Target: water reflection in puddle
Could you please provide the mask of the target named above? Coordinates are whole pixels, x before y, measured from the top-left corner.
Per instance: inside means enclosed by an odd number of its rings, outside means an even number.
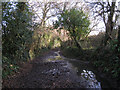
[[[88,85],[85,87],[90,88],[99,88],[101,90],[101,86],[100,82],[97,81],[95,75],[92,71],[84,70],[83,71],[80,76],[87,82],[88,82]]]

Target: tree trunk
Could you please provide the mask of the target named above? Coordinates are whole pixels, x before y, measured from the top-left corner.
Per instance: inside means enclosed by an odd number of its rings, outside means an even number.
[[[109,39],[110,40],[111,39],[111,35],[113,30],[114,23],[113,22],[113,18],[115,11],[115,2],[112,2],[112,4],[110,8],[110,13],[108,15],[108,19],[106,24],[105,22],[106,31],[104,40],[103,45],[104,46],[106,46]]]
[[[104,39],[103,46],[106,46],[107,45],[107,41],[110,39],[109,35],[109,31],[110,29],[109,22],[106,27],[106,30]]]
[[[75,29],[75,25],[72,30],[72,33],[70,29],[69,28],[69,32],[70,32],[72,37],[75,42],[76,46],[78,47],[81,52],[83,51],[81,46],[79,44],[77,40],[76,41],[76,37],[75,32],[76,34]]]
[[[113,29],[113,24],[111,15],[109,15],[108,18],[108,20],[106,24],[105,23],[106,30],[104,39],[103,46],[106,46],[108,41],[112,38],[110,37],[112,33]]]
[[[82,51],[82,47],[79,45],[78,41],[77,41],[75,36],[73,36],[73,38],[77,47],[81,50],[79,51]]]
[[[109,36],[109,29],[110,31],[109,21],[106,25],[105,23],[106,30],[105,35],[100,45],[100,46],[105,47],[107,45],[107,41],[108,41],[110,37]]]
[[[120,26],[118,26],[118,39],[117,37],[118,41],[118,45],[117,45],[119,49],[120,45]]]
[[[118,50],[120,47],[120,26],[118,26],[118,35],[117,39],[118,41],[116,51],[118,52],[116,52],[119,59],[120,60],[120,51]],[[120,74],[119,72],[118,76],[119,74],[117,82],[117,86],[120,87],[119,84],[120,86]],[[120,61],[118,62],[120,63]]]

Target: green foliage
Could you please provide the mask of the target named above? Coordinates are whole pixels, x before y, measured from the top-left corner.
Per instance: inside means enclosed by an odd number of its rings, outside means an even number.
[[[32,42],[31,47],[29,52],[30,54],[30,58],[32,59],[37,56],[38,56],[43,52],[46,50],[48,50],[54,48],[62,46],[61,45],[61,40],[58,36],[54,35],[54,33],[48,30],[44,30],[46,29],[41,27],[40,29],[35,30],[32,38]],[[40,33],[38,35],[38,32],[42,32]]]
[[[3,2],[2,5],[2,48],[3,52],[2,50],[3,60],[3,66],[6,66],[4,67],[3,68],[3,75],[5,75],[5,76],[9,74],[11,73],[9,72],[16,71],[18,67],[16,66],[18,61],[25,61],[29,60],[29,51],[31,42],[32,32],[30,28],[31,28],[31,17],[33,14],[29,11],[29,7],[28,7],[27,3],[21,2]],[[12,65],[12,67],[9,66]]]
[[[111,40],[110,45],[110,46],[112,49],[113,52],[116,48],[117,46],[117,39],[113,40]]]
[[[29,22],[30,23],[31,22],[30,15],[28,13],[28,6],[24,3],[16,3],[15,2],[16,6],[16,9],[12,8],[12,5],[15,3],[8,3],[7,2],[2,4],[5,8],[4,4],[10,7],[10,8],[5,7],[8,9],[3,8],[3,17],[2,21],[3,29],[2,28],[3,32],[2,39],[3,51],[3,55],[10,57],[14,57],[16,56],[20,58],[24,56],[22,55],[23,53],[25,57],[28,57],[27,53],[24,51],[28,51],[29,49],[28,45],[31,43],[31,39],[32,31],[29,30],[30,26]],[[25,10],[22,9],[21,5],[24,6]],[[11,9],[11,13],[10,11]]]
[[[117,53],[120,53],[120,47],[118,47],[118,40],[116,38],[115,40],[111,40],[110,45],[110,46],[113,52],[114,51],[118,51]],[[117,49],[118,50],[116,50],[116,49]]]
[[[2,68],[3,66],[2,76],[3,78],[7,77],[7,76],[12,74],[13,72],[17,72],[17,71],[19,68],[19,66],[17,65],[11,60],[4,56],[2,58]]]
[[[119,77],[120,71],[120,58],[118,53],[120,52],[116,52],[117,42],[117,40],[113,40],[112,42],[111,40],[111,44],[110,42],[109,48],[104,48],[100,49],[102,48],[96,50],[91,58],[93,61],[93,63],[96,67],[101,68],[100,70],[107,73],[108,74],[109,74],[113,77],[115,77],[113,78]]]
[[[66,10],[58,17],[58,21],[56,21],[55,25],[54,23],[55,28],[60,27],[64,27],[65,29],[65,30],[69,31],[71,38],[73,38],[73,39],[78,41],[82,38],[86,36],[89,31],[89,27],[88,29],[90,22],[88,19],[87,14],[86,16],[82,10],[78,10],[74,8],[73,9],[67,10]]]
[[[65,57],[72,58],[78,58],[80,56],[80,52],[78,48],[75,46],[70,47],[72,46],[66,46],[61,48],[62,49],[62,53]],[[64,41],[64,43],[65,43],[65,42]]]

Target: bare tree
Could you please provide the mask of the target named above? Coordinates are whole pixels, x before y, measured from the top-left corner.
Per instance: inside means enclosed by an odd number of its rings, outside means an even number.
[[[106,46],[108,41],[108,40],[112,39],[111,35],[113,30],[118,16],[117,16],[116,12],[118,12],[117,9],[116,2],[111,2],[108,0],[105,2],[104,2],[101,0],[97,1],[99,2],[93,2],[91,3],[89,2],[91,6],[94,13],[98,15],[95,15],[95,17],[96,17],[100,16],[102,19],[105,25],[105,36],[101,44],[101,45]],[[115,20],[114,18],[115,16]]]
[[[74,7],[78,8],[79,6],[77,5],[81,2],[57,2],[59,3],[55,2],[42,2],[44,1],[41,2],[37,0],[33,2],[29,2],[31,7],[37,18],[35,18],[39,20],[40,27],[41,26],[45,26],[47,21],[51,18],[54,17],[58,17],[56,16],[61,14],[59,13],[62,13],[64,10],[73,8]]]
[[[117,21],[118,29],[118,34],[117,38],[118,42],[117,44],[116,51],[118,54],[119,59],[120,57],[120,50],[119,52],[120,46],[120,12],[118,15],[118,23]],[[118,10],[120,10],[120,1],[118,4]]]
[[[58,13],[59,7],[61,3],[58,4],[57,2],[44,2],[36,1],[31,3],[30,4],[30,5],[33,11],[37,17],[38,21],[39,19],[40,26],[45,26],[47,20],[51,18],[51,17],[55,17]]]

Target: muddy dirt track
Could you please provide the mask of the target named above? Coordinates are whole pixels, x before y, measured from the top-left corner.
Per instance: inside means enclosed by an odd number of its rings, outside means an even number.
[[[73,69],[71,64],[64,60],[63,59],[60,55],[59,52],[61,52],[57,49],[53,50],[52,50],[46,53],[42,56],[35,59],[29,62],[22,65],[22,68],[20,68],[19,73],[16,74],[9,78],[3,82],[3,88],[86,88],[90,86],[91,87],[88,82],[84,79],[78,76],[76,72],[78,72],[77,71]]]
[[[57,50],[53,50],[49,52],[41,57],[39,57],[32,61],[27,63],[28,64],[24,64],[22,68],[21,68],[19,73],[18,74],[13,76],[6,80],[3,84],[4,87],[13,88],[78,88],[76,87],[81,88],[85,88],[83,87],[85,86],[80,83],[81,81],[74,71],[67,67],[67,62],[65,61],[60,60],[52,61],[47,61],[47,59],[51,56],[55,56],[55,53],[53,53]]]

